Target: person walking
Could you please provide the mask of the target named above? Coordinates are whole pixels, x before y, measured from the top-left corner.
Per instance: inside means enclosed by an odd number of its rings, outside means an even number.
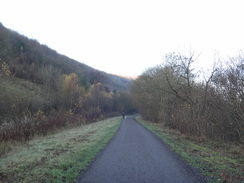
[[[125,112],[123,110],[122,114],[124,120],[125,118]]]

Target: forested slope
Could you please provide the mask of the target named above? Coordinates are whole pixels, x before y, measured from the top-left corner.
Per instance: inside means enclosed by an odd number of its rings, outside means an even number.
[[[60,54],[46,46],[6,28],[0,23],[0,114],[0,140],[25,140],[30,138],[36,134],[40,134],[44,135],[58,128],[73,125],[77,125],[109,116],[119,114],[124,110],[130,112],[134,111],[128,91],[127,90],[132,80],[96,70],[86,65]]]
[[[43,78],[46,73],[43,73],[43,70],[50,70],[50,68],[63,74],[67,74],[76,73],[82,81],[83,87],[91,84],[100,82],[109,86],[115,89],[128,89],[129,79],[106,73],[92,68],[84,64],[69,58],[66,56],[58,53],[45,45],[41,45],[38,41],[31,39],[21,35],[14,31],[10,30],[6,28],[0,23],[0,57],[3,61],[7,63],[16,77],[26,79],[39,83],[43,83],[47,78]]]

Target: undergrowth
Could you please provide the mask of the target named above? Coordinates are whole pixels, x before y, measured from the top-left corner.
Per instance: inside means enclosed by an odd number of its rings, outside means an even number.
[[[182,134],[175,130],[170,129],[160,124],[151,123],[142,119],[141,117],[137,117],[136,120],[163,140],[169,147],[183,158],[187,162],[192,166],[200,169],[202,174],[208,177],[209,182],[228,183],[232,182],[239,183],[244,182],[244,149],[243,145],[237,144],[224,144],[220,142],[216,142],[204,140],[200,138],[193,137]]]

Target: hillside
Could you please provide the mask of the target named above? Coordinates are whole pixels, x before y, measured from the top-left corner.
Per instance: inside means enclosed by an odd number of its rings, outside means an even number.
[[[15,76],[16,77],[33,81],[34,82],[41,82],[42,79],[38,76],[38,72],[42,69],[52,66],[56,70],[63,74],[67,74],[76,73],[82,81],[84,86],[100,82],[114,89],[123,90],[128,89],[129,84],[132,80],[125,78],[110,74],[97,70],[77,61],[60,54],[45,45],[42,45],[37,41],[26,37],[6,28],[0,23],[0,58],[9,65]]]
[[[22,141],[26,141],[37,135],[46,135],[60,128],[80,125],[85,123],[92,122],[108,117],[118,115],[123,111],[132,112],[135,110],[131,102],[128,90],[131,80],[129,79],[117,76],[100,71],[60,54],[44,45],[42,45],[35,40],[30,39],[4,27],[1,23],[0,26],[0,141],[7,142],[11,140]],[[2,151],[0,145],[0,153],[5,150],[5,146]]]

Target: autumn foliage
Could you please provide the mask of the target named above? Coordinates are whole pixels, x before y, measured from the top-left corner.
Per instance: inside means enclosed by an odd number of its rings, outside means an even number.
[[[25,141],[36,135],[45,135],[61,128],[92,122],[96,120],[112,116],[119,115],[124,109],[131,113],[135,110],[132,105],[129,94],[127,90],[131,81],[128,79],[102,72],[85,65],[60,54],[44,45],[39,44],[36,40],[31,40],[13,31],[7,29],[1,25],[0,28],[0,141]]]
[[[121,97],[125,97],[129,98],[129,94],[125,91],[112,91],[101,83],[94,83],[87,88],[83,87],[76,73],[71,73],[70,75],[64,74],[60,75],[54,79],[59,81],[56,85],[48,85],[51,87],[46,87],[46,85],[35,85],[30,82],[21,80],[17,78],[6,75],[1,77],[0,80],[2,84],[0,88],[3,93],[0,94],[1,104],[0,118],[1,122],[0,135],[0,140],[14,140],[25,141],[37,134],[41,135],[45,135],[54,131],[59,128],[70,126],[79,125],[115,115],[120,115],[120,111],[133,109],[132,104],[124,103]],[[2,74],[4,69],[0,68]]]

